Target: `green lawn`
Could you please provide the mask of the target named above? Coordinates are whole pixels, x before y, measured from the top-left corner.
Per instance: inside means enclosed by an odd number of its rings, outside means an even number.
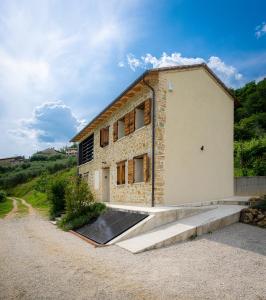
[[[7,198],[5,201],[0,203],[0,218],[2,218],[6,216],[12,209],[13,208],[13,204],[11,199]]]

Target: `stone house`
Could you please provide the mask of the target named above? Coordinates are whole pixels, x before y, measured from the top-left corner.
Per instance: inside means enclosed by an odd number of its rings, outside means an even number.
[[[88,183],[98,201],[124,204],[152,206],[161,205],[178,205],[219,199],[233,196],[233,121],[234,99],[230,92],[211,70],[204,64],[195,65],[171,67],[147,70],[139,77],[70,141],[79,144],[79,173]]]

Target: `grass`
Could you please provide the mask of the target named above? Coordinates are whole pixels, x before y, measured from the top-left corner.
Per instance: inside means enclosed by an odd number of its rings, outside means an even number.
[[[38,210],[45,215],[48,215],[49,209],[49,203],[47,199],[47,194],[35,190],[36,181],[38,180],[38,176],[32,180],[22,184],[18,185],[15,187],[7,191],[9,195],[11,195],[15,197],[22,198],[24,199],[36,209]],[[72,176],[76,173],[76,167],[74,167],[67,170],[63,170],[49,176],[51,180],[51,181],[58,177],[64,178],[68,178]]]
[[[44,193],[39,192],[34,190],[32,190],[22,197],[28,202],[28,203],[32,205],[32,207],[38,210],[45,215],[48,215],[49,209],[49,203],[47,199],[47,195]]]
[[[13,206],[12,200],[9,198],[8,197],[5,201],[0,203],[0,218],[3,218],[12,210]]]
[[[28,182],[18,185],[15,187],[7,191],[9,195],[11,195],[15,197],[20,197],[22,198],[28,193],[34,189],[34,186],[36,182],[37,178],[34,179]]]

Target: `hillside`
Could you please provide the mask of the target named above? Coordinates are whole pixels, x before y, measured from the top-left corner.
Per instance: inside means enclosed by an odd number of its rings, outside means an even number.
[[[234,91],[234,93],[240,103],[235,110],[235,122],[234,131],[235,149],[234,153],[235,169],[235,176],[266,176],[266,79],[264,79],[259,82],[250,82],[243,87]]]
[[[45,154],[40,152],[34,154],[28,159],[18,164],[12,165],[13,164],[5,165],[0,165],[0,189],[8,190],[13,188],[18,185],[29,181],[32,179],[37,177],[44,173],[53,174],[61,170],[68,169],[76,165],[76,157],[69,157],[62,153],[51,153]]]

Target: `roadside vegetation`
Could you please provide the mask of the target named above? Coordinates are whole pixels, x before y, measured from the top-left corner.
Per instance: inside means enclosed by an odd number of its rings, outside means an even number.
[[[65,187],[64,195],[65,199],[65,213],[57,225],[64,230],[70,230],[78,228],[88,223],[93,219],[97,217],[104,212],[106,208],[105,204],[96,202],[93,195],[88,186],[88,184],[78,177],[71,179]]]
[[[0,191],[0,218],[2,218],[6,216],[12,209],[13,207],[12,200],[8,198],[7,197],[5,192],[1,190]]]
[[[235,147],[234,151],[235,171],[235,176],[266,176],[266,79],[264,79],[259,82],[250,82],[243,87],[234,91],[235,95],[239,101],[239,105],[235,108],[235,124],[234,133]]]

